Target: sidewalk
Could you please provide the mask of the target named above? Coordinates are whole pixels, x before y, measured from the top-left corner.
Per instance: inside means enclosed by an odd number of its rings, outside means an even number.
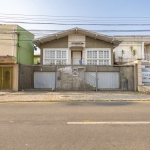
[[[145,94],[137,92],[118,91],[103,91],[93,92],[89,91],[75,92],[58,92],[40,91],[23,91],[17,92],[1,91],[0,94],[0,102],[54,102],[73,101],[150,101],[150,94]]]

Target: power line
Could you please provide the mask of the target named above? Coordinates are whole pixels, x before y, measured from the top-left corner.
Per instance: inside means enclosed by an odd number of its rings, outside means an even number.
[[[150,29],[145,29],[147,30],[91,30],[89,31],[98,32],[150,32]],[[33,31],[35,35],[36,34],[50,34],[48,33],[44,33],[47,32],[57,32],[66,31],[64,30],[27,30],[29,31]],[[10,34],[15,33],[11,30],[5,30],[5,31],[0,29],[0,34]],[[23,30],[16,30],[19,31],[20,34],[21,32],[22,36],[24,32],[27,32]]]
[[[119,20],[116,20],[117,18],[114,20],[115,19],[108,20],[108,18],[103,18],[103,20],[99,19],[100,20],[93,20],[89,19],[91,20],[85,18],[83,19],[79,19],[81,18],[77,19],[68,18],[62,19],[63,18],[58,19],[57,17],[57,19],[53,18],[38,18],[22,17],[14,17],[4,16],[0,16],[0,19],[5,19],[5,21],[9,19],[10,20],[26,20],[41,21],[52,21],[67,22],[115,22],[113,21],[118,22],[138,22],[140,21],[145,22],[150,21],[150,19],[146,20],[142,20],[145,18],[141,18],[140,20],[136,20],[132,18],[129,18],[132,20],[121,20],[125,18],[120,19],[122,18],[119,19],[118,17]]]
[[[140,17],[136,16],[132,17],[128,16],[124,17],[111,17],[113,16],[109,17],[105,17],[95,16],[97,17],[89,16],[62,16],[48,15],[35,15],[31,14],[33,15],[21,14],[10,14],[0,13],[0,14],[10,16],[11,15],[12,16],[16,15],[17,16],[40,16],[53,17],[67,17],[65,18],[72,17],[76,17],[83,18],[81,17],[88,18],[150,18],[149,16],[145,17]]]
[[[1,21],[0,19],[0,22],[7,23],[13,23],[28,24],[39,24],[43,25],[41,24],[46,25],[76,25],[74,26],[78,25],[76,26],[81,25],[86,25],[90,26],[88,25],[93,26],[93,25],[95,26],[99,25],[97,26],[150,26],[150,23],[144,23],[146,24],[143,23],[139,24],[141,23],[137,24],[136,23],[130,24],[124,24],[126,23],[122,24],[117,23],[119,24],[108,24],[110,23],[104,24],[105,23],[101,24],[103,23],[91,24],[82,24],[78,23],[74,24],[76,23],[73,24],[69,23],[71,24],[66,23],[62,23],[50,22],[45,23],[47,22],[19,22],[5,21]]]

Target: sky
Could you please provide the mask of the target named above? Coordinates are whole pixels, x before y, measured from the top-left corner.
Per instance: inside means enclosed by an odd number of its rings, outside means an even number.
[[[69,17],[69,19],[74,19],[74,16],[78,16],[78,21],[82,16],[82,20],[86,19],[86,21],[82,21],[82,23],[88,23],[92,21],[86,22],[87,20],[95,20],[103,23],[102,19],[103,21],[104,19],[106,23],[109,20],[113,21],[113,23],[118,23],[119,19],[123,21],[123,23],[129,22],[136,23],[143,23],[143,21],[146,21],[146,23],[150,23],[150,5],[150,0],[0,0],[0,15],[5,14],[12,14],[35,15],[41,15],[58,16],[53,18],[53,19],[57,19],[59,15],[59,19],[64,16]],[[89,30],[150,30],[150,26],[111,26],[89,25],[54,25],[24,24],[18,24],[27,30],[31,29],[48,30],[64,30],[72,28],[77,27],[83,28]],[[145,32],[140,33],[136,32],[132,33],[132,32],[128,33],[124,32],[107,32],[109,33],[104,33],[102,34],[110,35],[139,34],[137,35],[149,34],[150,36],[150,32],[145,33]],[[3,24],[3,19],[0,18],[0,24]],[[106,18],[109,17],[121,17],[116,20],[116,18]],[[50,19],[46,21],[49,22],[57,22],[55,21],[51,21]],[[129,18],[127,17],[141,17],[139,18]],[[143,18],[145,17],[149,17],[149,18]],[[68,22],[66,23],[70,23],[72,22]],[[100,18],[103,17],[105,18]],[[123,18],[126,17],[128,18]]]
[[[73,25],[62,25],[40,24],[36,24],[16,23],[27,30],[66,30],[72,28],[77,27],[89,30],[94,30],[98,31],[103,34],[108,35],[150,35],[150,25],[122,26],[102,25],[98,25],[102,23],[106,24],[129,23],[135,23],[139,24],[144,23],[150,24],[150,0],[0,0],[0,24],[9,24],[3,21],[14,21],[11,17],[15,18],[19,13],[22,20],[19,21],[30,22],[35,22],[34,20],[26,19],[29,18],[42,19],[46,19],[45,23],[46,22],[52,23],[53,22],[69,24],[71,23]],[[149,30],[149,32],[113,32],[109,30]],[[43,36],[53,32],[46,32],[42,31],[42,32],[35,34],[35,38]],[[89,24],[87,25],[75,25],[75,23],[80,24]],[[93,23],[97,25],[95,25],[88,25]],[[108,30],[104,32],[100,30]],[[37,16],[31,16],[35,14]],[[40,20],[39,22],[45,22]],[[73,22],[71,21],[76,20]]]

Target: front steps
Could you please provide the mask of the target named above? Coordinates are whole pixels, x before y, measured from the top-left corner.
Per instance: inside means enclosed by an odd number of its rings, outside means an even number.
[[[84,81],[84,79],[81,79],[79,76],[79,74],[84,73],[83,71],[84,67],[83,69],[79,69],[77,73],[76,72],[71,69],[73,68],[65,68],[61,69],[61,67],[58,72],[57,79],[57,90],[70,91],[68,90],[72,91],[74,90],[85,91],[83,90],[92,91],[96,89],[91,85]]]

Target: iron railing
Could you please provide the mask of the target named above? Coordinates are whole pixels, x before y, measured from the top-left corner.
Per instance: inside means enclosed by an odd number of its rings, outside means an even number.
[[[92,75],[88,73],[85,73],[85,80],[86,82],[94,87],[96,87],[96,77],[95,77]]]

